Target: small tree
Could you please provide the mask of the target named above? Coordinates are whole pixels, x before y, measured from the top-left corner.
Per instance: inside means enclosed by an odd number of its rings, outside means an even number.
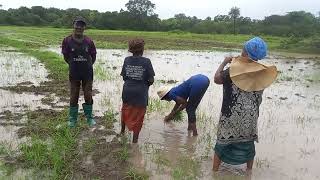
[[[236,20],[240,15],[240,9],[237,7],[232,7],[229,13],[228,14],[233,20],[233,24],[234,34],[236,34],[235,28]]]

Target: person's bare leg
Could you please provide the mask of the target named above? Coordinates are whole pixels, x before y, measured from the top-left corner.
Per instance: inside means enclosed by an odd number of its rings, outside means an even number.
[[[251,160],[247,162],[247,168],[246,173],[247,177],[250,177],[251,178],[252,171],[254,160]]]
[[[252,170],[253,166],[254,160],[251,160],[247,162],[247,170]]]
[[[221,163],[221,161],[217,154],[215,153],[213,157],[213,169],[212,170],[216,172],[218,171]]]
[[[122,120],[121,122],[121,130],[120,134],[123,135],[124,135],[125,131],[125,124]]]
[[[133,141],[131,142],[135,143],[138,143],[139,133],[140,132],[134,132],[133,135]]]
[[[193,136],[197,136],[198,135],[197,131],[196,122],[192,123],[190,123],[190,129],[193,133]]]

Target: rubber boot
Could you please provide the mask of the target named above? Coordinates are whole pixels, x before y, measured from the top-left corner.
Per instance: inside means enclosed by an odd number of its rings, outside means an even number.
[[[68,123],[69,127],[74,128],[76,126],[78,115],[78,111],[79,107],[78,105],[76,106],[70,106],[69,111],[69,116],[68,121],[69,119]]]
[[[92,105],[89,105],[85,103],[82,104],[85,116],[87,120],[87,123],[90,127],[95,125],[96,123],[94,119],[93,120],[92,110],[93,112]]]
[[[197,136],[198,135],[196,125],[196,123],[190,123],[190,128],[193,132],[193,136]]]

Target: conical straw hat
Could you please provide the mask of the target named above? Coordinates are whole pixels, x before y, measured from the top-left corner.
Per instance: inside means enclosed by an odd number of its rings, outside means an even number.
[[[245,91],[251,92],[252,91],[259,91],[264,89],[271,85],[275,80],[278,74],[276,66],[267,66],[259,63],[255,61],[253,61],[246,57],[238,57],[233,59],[231,64],[230,67],[230,77],[234,84],[241,89]]]
[[[158,95],[160,99],[164,99],[162,98],[165,97],[169,92],[172,88],[172,87],[167,86],[163,86],[159,88],[157,92]]]

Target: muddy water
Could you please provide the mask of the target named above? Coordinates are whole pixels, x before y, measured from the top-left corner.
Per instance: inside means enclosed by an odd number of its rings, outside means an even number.
[[[1,68],[0,73],[0,86],[13,86],[18,84],[19,83],[29,82],[31,86],[31,84],[37,86],[41,83],[39,82],[47,81],[47,77],[48,73],[43,64],[39,63],[39,61],[32,57],[21,54],[22,53],[15,52],[10,49],[0,49],[0,64]]]
[[[34,94],[36,93],[22,93],[20,94],[5,90],[0,89],[0,113],[4,113],[0,115],[0,134],[1,138],[0,143],[1,148],[5,148],[5,150],[13,151],[17,149],[20,143],[25,142],[27,138],[18,138],[17,131],[27,120],[24,115],[20,116],[15,115],[9,119],[4,115],[8,112],[14,114],[18,113],[23,114],[28,111],[43,108],[51,108],[47,105],[44,105],[40,100],[46,96]],[[10,48],[0,48],[0,87],[16,86],[21,83],[26,86],[39,86],[40,83],[48,80],[47,77],[48,73],[43,64],[42,64],[36,59],[18,52],[14,49]],[[9,176],[5,176],[9,170],[3,164],[1,156],[0,158],[0,177],[7,179],[27,179],[27,177],[31,177],[31,170],[21,169],[16,170]]]
[[[22,84],[28,86],[39,86],[40,83],[48,80],[47,77],[48,73],[43,64],[34,58],[15,51],[14,49],[6,48],[0,48],[0,87],[17,86],[15,85]],[[42,105],[41,100],[44,96],[39,95],[31,93],[25,93],[19,94],[4,90],[0,90],[0,99],[1,97],[0,106],[0,113],[6,111],[10,111],[14,113],[24,112],[30,110],[34,110],[41,107],[48,108],[49,106]]]
[[[277,82],[265,90],[259,121],[259,143],[256,143],[256,156],[252,178],[257,179],[320,179],[320,174],[317,163],[320,159],[320,140],[318,135],[320,130],[320,90],[320,83],[317,76],[320,66],[317,61],[285,59],[279,59],[275,57],[271,57],[262,62],[268,64],[276,64],[280,72]],[[220,112],[222,97],[222,87],[213,83],[213,74],[226,55],[238,55],[238,52],[227,53],[221,52],[168,51],[146,51],[145,56],[151,59],[156,73],[156,82],[150,89],[150,101],[157,100],[156,89],[161,86],[163,81],[175,80],[179,83],[187,79],[192,75],[200,73],[207,75],[212,82],[198,109],[198,124],[199,136],[193,137],[188,135],[187,131],[186,114],[184,123],[176,123],[164,124],[162,120],[165,114],[169,112],[174,104],[167,104],[147,114],[140,137],[138,146],[132,146],[133,156],[131,160],[138,169],[143,169],[151,174],[151,179],[171,179],[173,175],[173,170],[181,166],[181,158],[186,157],[198,163],[195,167],[198,179],[219,179],[211,173],[211,157],[213,153],[212,147],[214,146],[216,129]],[[121,77],[119,76],[124,57],[130,55],[124,50],[99,50],[95,70],[96,78],[94,86],[101,92],[94,97],[95,113],[100,115],[109,109],[120,111],[122,82]],[[245,166],[232,166],[223,164],[219,174],[231,178],[244,176]],[[119,125],[115,129],[119,131]],[[57,53],[60,50],[54,49]],[[166,84],[172,86],[175,84]]]
[[[166,81],[172,80],[180,82],[187,79],[192,75],[200,73],[207,75],[212,82],[198,109],[198,124],[199,137],[188,136],[187,130],[186,114],[183,123],[164,124],[162,120],[165,114],[169,112],[174,104],[162,103],[153,107],[146,116],[143,128],[140,137],[138,146],[132,146],[133,156],[131,160],[138,169],[146,170],[151,175],[151,179],[171,179],[176,176],[174,170],[183,168],[181,164],[194,165],[192,169],[196,172],[197,176],[190,179],[217,179],[211,172],[211,157],[215,140],[216,128],[220,111],[222,96],[222,87],[213,83],[213,74],[225,56],[234,55],[239,53],[179,51],[146,51],[145,56],[151,59],[156,73],[156,82],[150,89],[150,102],[157,102],[156,89]],[[319,137],[320,125],[320,95],[319,90],[320,84],[318,74],[320,65],[315,61],[301,59],[297,60],[278,59],[275,57],[271,57],[263,63],[276,64],[281,72],[277,82],[265,91],[259,121],[259,143],[256,143],[256,157],[252,179],[320,179],[320,174],[317,163],[320,159],[320,141]],[[95,80],[94,87],[101,92],[94,97],[95,115],[101,115],[108,110],[120,111],[121,101],[122,80],[119,76],[124,57],[130,54],[124,50],[99,50],[95,67]],[[224,164],[219,172],[219,176],[229,176],[240,177],[244,175],[245,166],[232,166]],[[9,100],[1,109],[22,103]],[[119,131],[119,121],[114,129]],[[59,52],[60,50],[52,48],[52,51]],[[187,162],[184,157],[193,160]],[[34,96],[29,98],[37,100]],[[172,86],[175,84],[166,84]]]

